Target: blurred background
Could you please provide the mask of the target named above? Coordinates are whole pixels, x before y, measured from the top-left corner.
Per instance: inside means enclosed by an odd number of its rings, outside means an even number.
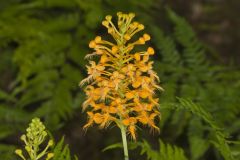
[[[66,143],[69,144],[72,154],[76,154],[80,159],[95,160],[122,160],[122,149],[101,152],[106,146],[122,141],[118,128],[113,126],[105,130],[100,130],[96,127],[89,128],[87,132],[83,131],[82,127],[86,122],[86,114],[81,112],[81,105],[84,99],[84,94],[77,84],[87,75],[84,67],[87,63],[84,59],[85,55],[92,52],[88,47],[88,42],[98,35],[106,35],[106,31],[101,22],[107,14],[114,15],[119,11],[136,13],[136,20],[145,25],[145,32],[150,34],[153,40],[148,44],[156,48],[156,54],[153,58],[156,70],[161,80],[161,84],[165,91],[158,94],[161,104],[175,103],[177,97],[188,98],[200,105],[207,111],[211,113],[218,125],[223,128],[231,141],[240,139],[240,60],[240,17],[240,0],[194,0],[190,1],[182,0],[6,0],[0,0],[0,133],[0,158],[6,160],[16,160],[13,153],[15,148],[23,145],[19,138],[33,117],[40,117],[58,142],[64,134]],[[211,127],[201,119],[187,111],[177,110],[166,110],[162,109],[161,134],[151,134],[146,130],[138,130],[138,140],[147,139],[150,145],[157,150],[159,137],[165,142],[182,147],[187,157],[192,160],[222,160],[222,156],[212,143],[213,133]],[[143,156],[138,156],[139,148],[130,152],[131,159],[147,159]],[[231,150],[239,158],[240,146],[231,145]]]

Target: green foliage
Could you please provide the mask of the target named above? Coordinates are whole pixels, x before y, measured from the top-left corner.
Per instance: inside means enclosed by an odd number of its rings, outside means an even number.
[[[79,159],[75,156],[74,158],[71,158],[71,156],[70,151],[68,145],[64,145],[64,137],[62,137],[62,139],[58,142],[54,148],[53,152],[54,154],[53,160],[77,160]]]
[[[159,141],[159,150],[154,150],[146,140],[143,140],[143,142],[133,142],[129,143],[129,149],[132,150],[136,149],[138,146],[141,150],[140,155],[144,155],[144,153],[147,157],[147,160],[187,160],[187,159],[184,153],[183,149],[176,146],[164,143],[160,140]],[[103,149],[103,152],[114,149],[120,148],[124,147],[122,145],[122,143],[116,143],[111,145],[110,145]]]
[[[80,78],[81,80],[81,73],[78,72],[78,68],[71,65],[67,57],[73,38],[69,31],[78,26],[78,16],[76,13],[72,12],[55,17],[55,15],[50,16],[43,14],[39,18],[36,10],[37,8],[43,11],[48,8],[58,6],[60,6],[60,2],[58,3],[44,4],[43,1],[33,1],[29,3],[10,2],[9,6],[1,10],[0,17],[0,30],[1,44],[2,53],[7,55],[10,49],[13,54],[11,58],[14,65],[17,69],[16,79],[7,85],[10,85],[8,93],[1,91],[1,97],[5,96],[5,102],[1,104],[2,115],[0,119],[5,122],[4,125],[11,126],[11,133],[14,133],[32,118],[36,116],[45,118],[47,126],[54,130],[62,126],[61,118],[65,120],[71,115],[74,105],[80,106],[80,102],[77,104],[73,104],[73,91],[76,91],[77,85]],[[9,131],[9,134],[4,136],[11,135]],[[77,94],[78,96],[83,94]]]
[[[172,141],[176,140],[183,135],[187,134],[189,145],[189,149],[191,153],[191,159],[195,160],[200,159],[210,150],[211,139],[213,132],[210,132],[211,128],[215,130],[215,138],[219,150],[225,159],[231,159],[229,146],[226,143],[225,138],[230,137],[230,135],[239,135],[238,131],[230,128],[236,128],[236,124],[240,121],[238,117],[239,113],[239,94],[238,89],[240,89],[239,82],[240,73],[233,68],[214,65],[210,60],[206,58],[207,51],[204,50],[204,46],[197,39],[193,30],[187,22],[182,18],[169,9],[167,9],[167,14],[174,27],[174,31],[166,36],[162,30],[156,26],[152,26],[151,29],[153,35],[159,35],[154,37],[154,42],[159,50],[162,61],[155,62],[155,68],[159,69],[158,73],[162,81],[163,87],[166,91],[161,96],[162,103],[171,103],[175,101],[175,97],[186,97],[202,105],[204,110],[208,111],[210,114],[205,116],[209,117],[212,113],[216,122],[220,124],[217,126],[223,126],[229,135],[222,134],[222,132],[219,132],[220,128],[216,129],[216,125],[208,125],[207,123],[203,123],[200,118],[191,117],[188,112],[180,111],[163,111],[163,119],[161,123],[162,127],[166,130],[166,133],[172,133],[164,137]],[[200,111],[199,109],[198,114],[206,114]],[[216,157],[221,157],[215,151]],[[209,54],[208,58],[212,58]],[[172,131],[174,127],[174,133]],[[186,128],[188,132],[186,133]]]
[[[185,19],[178,16],[172,11],[169,9],[167,9],[167,11],[169,18],[175,26],[174,29],[174,35],[177,41],[183,48],[182,53],[182,57],[184,61],[183,66],[184,64],[187,68],[202,72],[201,71],[203,70],[204,72],[208,67],[208,61],[206,61],[205,52],[202,45],[197,39],[195,33],[192,28],[188,24],[185,20]]]
[[[209,143],[213,144],[220,153],[221,153],[225,160],[236,160],[238,157],[238,153],[235,157],[233,152],[230,148],[230,144],[239,144],[239,142],[227,141],[228,137],[221,127],[220,128],[213,118],[211,114],[203,109],[202,107],[194,103],[190,100],[182,98],[177,98],[179,102],[173,103],[163,103],[161,107],[162,112],[166,112],[166,109],[175,110],[184,110],[191,113],[195,116],[194,118],[198,117],[202,120],[208,125],[211,135],[208,139],[204,140],[200,139],[198,133],[189,136],[194,142],[193,146],[195,149],[190,150],[197,155],[193,155],[194,158],[202,154],[201,152],[206,151],[210,144]],[[175,146],[171,146],[170,144],[164,144],[160,139],[159,141],[160,147],[160,151],[156,151],[152,149],[148,142],[145,140],[142,142],[134,142],[130,143],[130,149],[134,149],[137,147],[141,147],[141,155],[146,154],[148,160],[181,160],[179,159],[187,160],[185,155],[183,149],[179,148]],[[109,146],[102,150],[105,151],[110,150],[118,148],[122,148],[122,143],[117,143]],[[193,119],[193,121],[197,119]],[[196,122],[193,123],[196,124]]]
[[[159,141],[160,147],[159,151],[157,151],[153,150],[149,144],[145,141],[142,142],[137,145],[141,147],[141,155],[146,154],[147,156],[147,160],[187,160],[187,159],[184,154],[184,151],[180,148],[176,146],[171,146],[173,145],[163,143],[160,139]]]
[[[114,143],[116,144],[112,144],[104,148],[102,151],[103,152],[114,149],[119,148],[123,148],[123,144],[121,143]]]
[[[232,160],[236,159],[234,158],[229,146],[229,142],[227,140],[228,137],[216,123],[213,119],[213,117],[201,107],[190,100],[187,100],[182,98],[178,98],[180,104],[179,105],[177,104],[166,105],[166,108],[171,107],[169,108],[174,107],[171,109],[184,109],[191,112],[195,115],[199,117],[207,123],[210,127],[212,134],[213,134],[210,140],[210,142],[214,144],[216,148],[220,151],[223,157],[227,160]],[[199,140],[194,139],[196,135],[191,135],[195,143],[199,142]],[[196,152],[199,150],[195,148],[196,149],[192,151],[194,152]],[[197,144],[200,145],[201,145],[202,141],[200,139],[200,143]],[[204,149],[204,147],[199,149],[200,151]]]
[[[0,152],[1,158],[5,160],[9,160],[13,157],[14,153],[14,151],[16,148],[17,147],[13,145],[1,144],[0,145]]]

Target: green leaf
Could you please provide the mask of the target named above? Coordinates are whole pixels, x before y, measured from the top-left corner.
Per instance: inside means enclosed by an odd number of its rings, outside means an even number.
[[[70,150],[69,149],[68,145],[65,145],[64,142],[64,138],[63,136],[59,142],[58,142],[54,148],[53,152],[54,154],[53,160],[71,160],[75,159],[73,160],[78,160],[77,156],[74,156],[74,158],[71,158]]]
[[[123,147],[122,143],[117,143],[110,145],[103,149],[102,152],[103,152],[114,149],[118,148],[122,148]]]

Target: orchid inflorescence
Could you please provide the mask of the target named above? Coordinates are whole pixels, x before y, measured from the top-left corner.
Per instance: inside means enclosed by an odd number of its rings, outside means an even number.
[[[118,126],[124,126],[133,139],[136,140],[136,127],[138,123],[149,127],[154,130],[159,131],[156,121],[160,116],[158,98],[154,97],[156,90],[163,90],[157,83],[159,82],[159,78],[153,70],[153,61],[149,61],[149,56],[154,55],[154,50],[152,47],[148,47],[145,51],[136,51],[135,48],[138,45],[143,45],[150,40],[149,34],[143,34],[139,39],[130,41],[135,34],[144,29],[144,25],[131,20],[136,16],[132,13],[127,14],[117,13],[118,18],[117,25],[116,27],[112,21],[112,16],[108,15],[102,23],[107,29],[109,34],[114,38],[115,43],[104,40],[99,36],[97,37],[89,43],[89,47],[95,50],[94,52],[86,56],[89,60],[89,66],[87,66],[88,77],[81,81],[80,85],[82,86],[86,84],[85,91],[87,98],[83,104],[83,109],[84,111],[87,107],[88,121],[84,127],[85,129],[94,124],[98,125],[102,128],[108,127],[111,123],[115,123]],[[98,63],[92,60],[94,56],[100,57]]]
[[[29,156],[30,160],[39,160],[45,156],[45,160],[50,160],[55,155],[52,153],[48,152],[49,147],[53,146],[53,140],[49,140],[47,146],[41,152],[40,149],[40,145],[45,141],[47,136],[47,132],[45,131],[45,127],[39,118],[34,118],[30,124],[26,131],[27,131],[27,133],[22,135],[21,138],[21,139],[25,144],[25,149]],[[16,154],[24,160],[25,160],[29,159],[24,157],[23,152],[21,149],[17,149],[15,152]]]

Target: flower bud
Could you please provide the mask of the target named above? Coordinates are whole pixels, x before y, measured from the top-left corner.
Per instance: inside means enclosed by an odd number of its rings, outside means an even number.
[[[15,149],[15,153],[18,155],[22,155],[22,150],[21,149],[17,149],[16,151]]]
[[[150,39],[150,35],[148,34],[144,34],[143,37],[145,41],[149,41]]]
[[[147,52],[149,55],[154,55],[155,52],[153,48],[152,47],[148,47]]]
[[[140,44],[145,44],[145,39],[142,37],[140,37],[138,41]]]
[[[54,144],[53,140],[49,140],[48,145],[51,146]]]
[[[89,46],[91,48],[95,48],[96,47],[96,43],[94,41],[90,41]]]
[[[54,157],[54,153],[48,153],[47,155],[47,159],[45,160],[49,160]]]
[[[142,30],[145,28],[144,25],[140,24],[139,23],[138,27],[141,31]]]
[[[31,148],[29,146],[25,146],[25,150],[29,152],[31,151]]]
[[[133,13],[129,13],[129,17],[131,18],[134,18],[135,16],[135,14]]]
[[[101,37],[99,36],[98,35],[95,39],[95,43],[100,43],[101,41]]]
[[[117,16],[122,16],[122,12],[117,12]]]
[[[108,21],[111,21],[112,17],[111,15],[108,15],[104,18]]]
[[[104,26],[107,28],[109,27],[109,22],[107,21],[103,21],[102,24]]]
[[[137,22],[133,22],[133,24],[132,22],[133,26],[138,27],[139,23]]]
[[[26,139],[26,135],[22,135],[20,139],[23,141],[27,140]]]

